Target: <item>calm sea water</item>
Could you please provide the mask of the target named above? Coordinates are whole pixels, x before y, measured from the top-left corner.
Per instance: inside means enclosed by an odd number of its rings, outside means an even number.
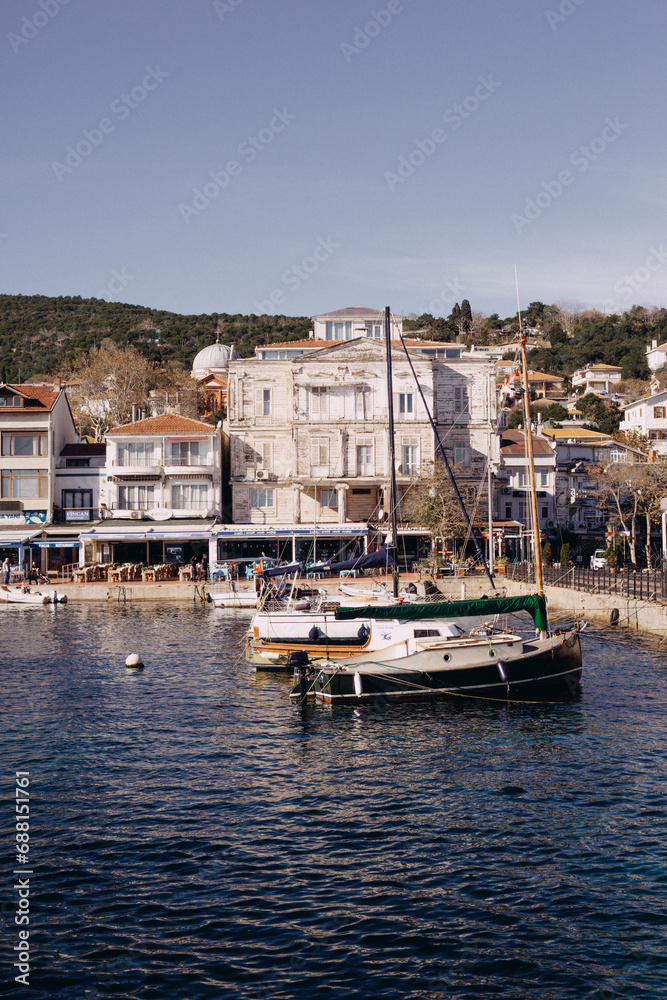
[[[0,733],[4,809],[2,910],[6,956],[15,942],[14,771],[31,772],[31,987],[13,983],[12,959],[5,960],[0,995],[29,997],[226,998],[341,998],[348,997],[533,999],[665,997],[667,813],[665,805],[667,658],[630,637],[614,640],[584,635],[584,695],[577,704],[495,706],[477,702],[413,706],[297,707],[288,700],[288,682],[253,672],[239,656],[248,615],[200,606],[115,605],[0,609],[2,695]],[[141,652],[147,667],[140,675],[125,671],[125,656]]]

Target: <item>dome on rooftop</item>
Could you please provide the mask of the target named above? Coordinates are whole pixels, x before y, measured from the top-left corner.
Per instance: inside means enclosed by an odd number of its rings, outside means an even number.
[[[230,358],[233,354],[233,358],[240,358],[240,355],[234,351],[233,346],[224,345],[216,341],[216,343],[209,345],[198,352],[193,362],[192,369],[192,374],[197,377],[201,377],[212,372],[223,372],[227,370]]]

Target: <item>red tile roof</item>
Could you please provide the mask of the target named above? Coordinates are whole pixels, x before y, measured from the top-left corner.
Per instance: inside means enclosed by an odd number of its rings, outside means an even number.
[[[39,412],[50,411],[53,407],[60,393],[61,389],[53,385],[43,384],[39,385],[23,384],[7,384],[6,388],[17,392],[26,398],[26,404],[12,412],[18,412],[35,411]]]
[[[525,454],[526,443],[524,433],[518,430],[506,430],[502,432],[500,451],[504,455],[508,455],[521,456]],[[533,452],[535,456],[550,456],[554,454],[553,450],[548,441],[533,436],[532,440],[533,444]]]
[[[166,414],[140,420],[113,428],[106,433],[109,434],[191,434],[214,433],[215,428],[212,424],[175,414]]]

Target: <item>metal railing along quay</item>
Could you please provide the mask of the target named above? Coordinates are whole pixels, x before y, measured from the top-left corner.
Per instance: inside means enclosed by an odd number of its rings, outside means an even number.
[[[543,566],[543,578],[545,586],[554,586],[584,591],[588,593],[616,595],[641,600],[651,600],[660,601],[667,598],[666,566],[653,569],[633,569],[629,566],[614,571],[608,568],[598,570],[576,567]],[[530,562],[507,564],[505,574],[506,578],[519,582],[535,583],[534,565]]]

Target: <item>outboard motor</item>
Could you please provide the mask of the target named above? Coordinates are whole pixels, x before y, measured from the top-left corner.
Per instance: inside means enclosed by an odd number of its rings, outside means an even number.
[[[295,673],[295,683],[298,679],[299,694],[302,701],[306,698],[308,689],[309,659],[307,650],[296,650],[289,653],[287,661],[288,668],[293,668]]]
[[[405,593],[414,595],[418,593],[418,591],[415,582],[408,582],[405,587]]]

